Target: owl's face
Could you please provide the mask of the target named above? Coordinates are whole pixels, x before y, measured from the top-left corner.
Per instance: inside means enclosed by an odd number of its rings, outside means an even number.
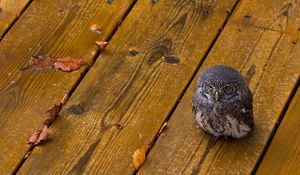
[[[211,100],[215,102],[222,102],[226,100],[231,100],[237,98],[241,93],[239,92],[240,88],[239,88],[238,84],[227,82],[229,83],[216,84],[213,82],[206,81],[202,82],[202,89],[201,87],[202,92],[207,98],[207,99]]]
[[[236,70],[232,68],[226,66],[220,65],[212,67],[211,67],[207,69],[203,72],[198,80],[196,90],[197,92],[209,101],[214,102],[212,103],[232,102],[237,100],[241,100],[241,98],[242,94],[246,92],[246,88],[245,82],[242,75]]]

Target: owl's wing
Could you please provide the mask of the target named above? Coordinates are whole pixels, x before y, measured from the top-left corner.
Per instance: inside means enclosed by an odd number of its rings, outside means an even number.
[[[246,95],[244,100],[242,102],[242,108],[240,118],[241,121],[243,121],[243,123],[251,127],[253,127],[254,123],[253,118],[253,100],[252,93],[248,87],[248,91]]]
[[[194,93],[192,99],[192,110],[195,116],[196,114],[199,110],[200,104],[200,99],[196,97],[198,97],[198,94]]]
[[[192,99],[192,111],[195,116],[197,112],[196,104],[196,101],[194,97]]]

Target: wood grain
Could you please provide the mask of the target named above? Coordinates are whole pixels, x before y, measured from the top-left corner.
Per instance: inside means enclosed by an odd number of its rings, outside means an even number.
[[[299,78],[300,68],[300,51],[299,34],[291,34],[291,32],[272,30],[267,27],[261,27],[258,22],[254,25],[249,25],[242,22],[237,22],[236,19],[240,18],[240,14],[247,12],[251,13],[250,9],[263,6],[267,9],[266,4],[261,1],[250,1],[242,1],[234,15],[229,21],[216,43],[201,67],[197,75],[173,114],[168,123],[168,128],[159,138],[147,158],[145,163],[138,172],[138,174],[238,174],[251,174],[264,149],[265,145],[270,137],[289,97]],[[191,103],[191,99],[196,80],[204,69],[215,64],[224,64],[236,68],[245,74],[252,64],[256,65],[256,72],[250,83],[250,87],[254,94],[254,106],[255,128],[253,132],[246,138],[239,140],[229,140],[221,139],[216,142],[210,135],[199,129],[192,113]],[[262,18],[266,21],[278,21],[281,16],[273,15],[266,16],[262,10],[256,13],[258,19]],[[292,30],[293,20],[288,24],[284,22],[280,25]],[[295,5],[293,11],[299,11],[299,6]],[[288,16],[289,20],[294,18]],[[281,6],[274,9],[281,9]],[[250,7],[252,3],[254,7]]]
[[[270,147],[268,149],[266,154],[263,159],[262,163],[260,165],[256,174],[263,174],[261,175],[268,174],[298,174],[300,171],[299,163],[300,147],[300,128],[299,130],[300,122],[300,117],[299,119],[300,113],[300,87],[298,90],[291,103],[289,106],[288,111],[284,117],[276,133],[274,138],[271,143]]]
[[[1,40],[4,34],[8,29],[11,24],[18,18],[20,14],[28,3],[30,3],[30,0],[0,0],[0,40]]]
[[[122,25],[112,39],[104,54],[97,61],[82,81],[60,114],[61,116],[52,126],[56,132],[51,142],[35,149],[31,156],[20,170],[18,174],[38,174],[46,171],[50,174],[131,174],[135,171],[132,161],[132,157],[135,150],[141,147],[144,142],[153,139],[165,120],[193,75],[202,59],[228,16],[227,10],[232,8],[235,2],[226,0],[220,1],[191,1],[181,0],[177,1],[161,0],[155,4],[151,1],[138,1]]]
[[[299,2],[292,0],[267,0],[263,1],[259,0],[251,0],[247,1],[241,2],[238,8],[241,10],[236,11],[230,21],[233,23],[244,24],[244,26],[250,26],[263,29],[264,30],[270,30],[285,33],[291,34],[295,34],[299,33],[300,25],[299,27],[300,21]]]
[[[82,58],[90,63],[97,51],[97,47],[94,43],[95,40],[106,40],[113,32],[128,9],[134,1],[130,0],[115,2],[109,5],[106,1],[90,0],[92,1],[74,0],[43,0],[41,1],[34,1],[22,16],[7,34],[0,44],[0,141],[0,174],[10,174],[16,167],[23,158],[28,149],[27,140],[34,131],[41,129],[43,120],[45,120],[46,116],[45,112],[55,104],[59,102],[66,92],[71,90],[87,67],[84,67],[77,71],[70,73],[66,73],[59,71],[50,71],[40,72],[28,70],[22,73],[18,69],[27,66],[29,60],[32,55],[47,55],[55,57],[60,57],[71,56],[77,58]],[[102,30],[103,34],[101,37],[97,34],[90,31],[90,25],[97,24]]]

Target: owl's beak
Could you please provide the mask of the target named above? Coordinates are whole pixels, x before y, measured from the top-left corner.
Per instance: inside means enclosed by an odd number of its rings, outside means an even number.
[[[220,99],[219,93],[217,92],[215,92],[215,100],[218,102]]]

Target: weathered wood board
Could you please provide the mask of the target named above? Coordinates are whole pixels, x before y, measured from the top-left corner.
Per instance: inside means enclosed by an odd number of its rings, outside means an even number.
[[[34,131],[41,129],[42,125],[42,121],[46,119],[46,111],[61,100],[65,93],[71,90],[87,67],[71,73],[66,73],[59,71],[50,71],[40,72],[28,70],[21,73],[18,69],[27,66],[29,60],[32,55],[47,55],[55,57],[62,57],[69,56],[77,58],[84,58],[87,62],[91,62],[97,52],[97,48],[93,41],[98,40],[106,40],[112,34],[127,11],[133,5],[134,0],[117,1],[110,4],[105,1],[91,0],[92,1],[76,0],[38,0],[33,2],[22,16],[11,29],[0,43],[0,139],[0,174],[11,174],[25,155],[28,149],[27,140]],[[95,23],[102,29],[103,35],[101,36],[90,31],[90,26]]]
[[[263,159],[262,163],[260,165],[256,174],[260,175],[269,174],[273,175],[278,174],[299,174],[300,170],[299,164],[300,146],[300,128],[299,130],[300,122],[300,87],[298,90],[289,107],[288,111],[284,117],[274,138],[271,143],[270,147],[268,149],[266,154]]]
[[[1,40],[4,34],[8,29],[11,24],[18,18],[20,14],[26,6],[29,2],[30,4],[30,0],[0,0],[0,40]]]
[[[154,4],[152,1],[138,1],[122,25],[112,39],[104,54],[100,57],[77,88],[60,114],[62,116],[56,120],[51,127],[56,131],[53,140],[40,147],[36,147],[31,156],[20,169],[19,174],[38,174],[46,171],[50,174],[132,174],[135,170],[132,163],[132,155],[146,140],[153,139],[181,95],[197,68],[228,16],[228,12],[232,9],[236,1],[223,0],[219,1],[191,1],[181,0],[175,1],[161,0]]]
[[[299,2],[291,0],[266,0],[262,1],[258,0],[251,0],[247,1],[242,1],[238,7],[239,10],[235,13],[233,17],[230,21],[233,23],[243,24],[246,26],[259,28],[263,30],[269,30],[283,32],[281,33],[295,34],[299,33],[300,25],[300,21]]]
[[[297,30],[294,19],[299,19],[299,5],[290,3],[285,1],[277,1],[273,4],[274,1],[257,1],[242,1],[237,10],[229,21],[219,38],[201,67],[197,75],[173,114],[168,123],[168,128],[159,138],[147,158],[145,163],[137,174],[251,174],[255,168],[268,140],[272,134],[274,128],[299,78],[300,68],[300,51],[299,34],[295,33]],[[245,73],[252,64],[256,65],[256,72],[251,82],[250,87],[254,94],[254,104],[255,128],[249,137],[239,140],[229,140],[221,139],[214,143],[211,136],[198,128],[192,113],[191,103],[191,99],[196,80],[204,69],[215,64],[223,64],[232,66]],[[286,6],[292,6],[285,14]]]

